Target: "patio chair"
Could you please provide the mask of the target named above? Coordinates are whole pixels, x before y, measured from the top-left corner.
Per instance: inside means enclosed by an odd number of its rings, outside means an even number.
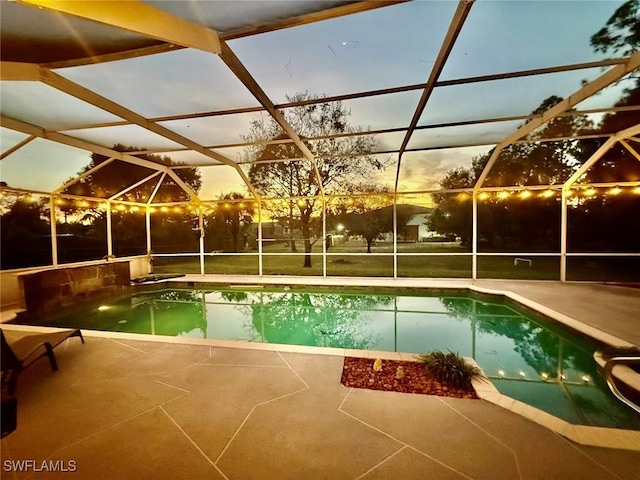
[[[27,335],[9,344],[6,339],[3,331],[0,328],[1,348],[2,390],[6,387],[8,395],[12,396],[15,391],[18,376],[21,372],[40,358],[44,356],[48,357],[52,370],[57,372],[58,368],[53,349],[70,337],[75,336],[79,336],[83,344],[84,339],[79,329],[56,331],[51,333],[35,334]]]

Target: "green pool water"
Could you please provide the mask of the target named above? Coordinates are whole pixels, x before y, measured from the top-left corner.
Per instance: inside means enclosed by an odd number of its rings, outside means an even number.
[[[256,288],[135,290],[131,295],[46,319],[39,324],[109,331],[315,346],[422,353],[435,349],[452,351],[474,358],[501,392],[575,424],[591,425],[640,430],[640,416],[616,400],[606,386],[592,357],[598,346],[588,339],[574,334],[502,297],[451,291],[428,292],[398,291],[339,291],[281,288]],[[35,323],[30,318],[24,323]]]

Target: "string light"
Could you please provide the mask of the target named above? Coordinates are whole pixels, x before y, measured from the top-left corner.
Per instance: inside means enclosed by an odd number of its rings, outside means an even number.
[[[550,189],[546,189],[548,190],[543,191],[540,195],[545,198],[548,198],[554,195],[554,192]]]
[[[498,198],[503,199],[507,199],[510,195],[511,194],[507,191],[502,191],[498,194]]]
[[[608,193],[612,195],[618,195],[620,192],[621,194],[622,189],[617,186],[616,186],[612,188],[611,188]]]
[[[484,200],[488,198],[489,198],[489,194],[486,192],[481,192],[478,196],[478,197],[480,200]]]
[[[525,199],[531,197],[532,193],[528,190],[523,190],[520,194],[520,198]]]
[[[589,187],[591,188],[586,189],[584,193],[585,193],[586,196],[595,196],[597,192],[596,191],[593,187]]]

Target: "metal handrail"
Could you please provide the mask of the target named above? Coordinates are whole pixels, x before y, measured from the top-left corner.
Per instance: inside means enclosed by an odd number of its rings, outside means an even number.
[[[621,393],[615,384],[612,371],[614,366],[618,364],[639,363],[640,365],[640,356],[615,356],[607,359],[604,368],[604,374],[606,382],[613,394],[620,400],[638,413],[640,413],[640,405],[629,399]]]

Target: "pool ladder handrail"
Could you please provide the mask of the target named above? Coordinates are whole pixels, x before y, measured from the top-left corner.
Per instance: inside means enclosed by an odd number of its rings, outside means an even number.
[[[637,363],[640,364],[640,356],[631,356],[628,355],[624,356],[614,356],[606,359],[606,362],[604,366],[604,376],[607,384],[614,395],[620,400],[638,413],[640,413],[640,406],[620,392],[620,391],[616,385],[613,376],[613,369],[615,365],[622,364],[633,364]]]

